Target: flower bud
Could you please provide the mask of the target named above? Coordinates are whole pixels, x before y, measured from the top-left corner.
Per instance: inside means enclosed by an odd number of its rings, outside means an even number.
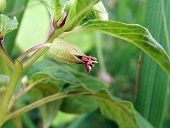
[[[91,56],[87,56],[81,51],[77,45],[70,43],[67,42],[61,39],[57,38],[52,42],[52,43],[48,51],[49,55],[49,56],[58,61],[63,62],[69,64],[83,64],[86,70],[86,72],[90,72],[92,67],[93,67],[96,62],[97,64],[97,59]]]
[[[54,40],[51,45],[48,52],[50,56],[51,57],[56,60],[62,62],[69,64],[72,64],[81,63],[81,60],[76,57],[77,56],[85,56],[85,54],[79,49],[77,45],[69,43],[61,39],[58,38]]]
[[[93,13],[95,18],[98,19],[104,20],[108,20],[108,14],[106,10],[106,9],[101,1],[99,2],[95,5],[94,6],[91,11],[91,13]]]

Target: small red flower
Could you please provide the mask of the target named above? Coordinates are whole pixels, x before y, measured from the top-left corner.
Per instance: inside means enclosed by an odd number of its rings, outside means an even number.
[[[96,58],[91,56],[75,56],[82,61],[82,65],[83,63],[86,71],[87,72],[89,73],[91,70],[93,66],[94,68],[95,63],[98,63]]]

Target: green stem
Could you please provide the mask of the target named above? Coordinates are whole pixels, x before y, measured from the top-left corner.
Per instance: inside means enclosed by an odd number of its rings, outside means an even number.
[[[68,32],[65,32],[58,36],[60,38],[64,38],[70,35],[79,31],[83,30],[83,28],[81,27],[77,27],[72,30]]]
[[[3,60],[5,59],[0,58],[0,63],[2,71],[2,74],[4,74],[8,76],[10,76],[10,72],[11,74],[9,67],[7,66],[8,64]]]
[[[49,102],[60,99],[72,96],[88,95],[92,94],[91,93],[87,92],[82,92],[84,93],[74,94],[65,94],[61,93],[52,95],[44,98],[31,104],[20,109],[9,114],[8,118],[6,118],[6,121],[10,119],[20,115],[29,111],[42,105]]]
[[[22,72],[22,64],[20,62],[16,61],[14,65],[14,70],[13,68],[12,73],[10,77],[11,78],[7,87],[7,89],[2,100],[0,107],[0,126],[1,128],[3,124],[4,124],[8,114],[8,107],[13,94],[15,88],[18,82]]]
[[[10,108],[8,110],[10,111],[16,101],[22,96],[30,90],[36,85],[45,79],[47,78],[42,78],[44,79],[41,79],[32,84],[28,85],[29,86],[25,89],[19,92],[11,101],[8,108]]]
[[[25,70],[27,68],[38,59],[50,48],[48,47],[44,47],[42,48],[37,51],[26,60],[23,64],[23,69]]]
[[[0,56],[2,59],[0,60],[6,61],[4,62],[8,64],[7,65],[11,68],[15,67],[14,66],[14,64],[12,60],[8,55],[6,51],[4,49],[2,45],[0,45]]]
[[[40,44],[33,47],[29,49],[16,59],[20,61],[23,59],[30,53],[38,49],[45,47],[50,47],[52,45],[49,43],[42,43],[44,44]]]
[[[50,47],[44,47],[42,48],[37,51],[26,60],[23,64],[23,69],[25,69],[31,65],[33,63],[45,53],[49,48]],[[46,42],[50,43],[57,37],[62,33],[63,33],[63,29],[61,29],[57,31],[56,32],[49,36],[49,38]],[[54,35],[55,33],[55,37]]]

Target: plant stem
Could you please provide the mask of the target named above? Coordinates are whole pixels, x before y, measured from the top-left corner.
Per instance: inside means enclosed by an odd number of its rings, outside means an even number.
[[[23,95],[30,90],[37,84],[47,78],[42,78],[44,79],[41,79],[32,84],[28,85],[29,86],[25,89],[19,92],[11,101],[9,105],[8,110],[10,111],[13,106],[14,103]]]
[[[23,69],[25,69],[31,65],[33,63],[45,53],[49,48],[50,47],[44,47],[38,50],[26,60],[23,64]],[[59,29],[61,30],[55,31],[55,33],[52,32],[49,36],[49,39],[45,42],[49,42],[50,43],[57,37],[62,33],[63,33],[63,29]]]
[[[25,70],[27,68],[38,59],[50,48],[48,47],[44,47],[42,48],[37,51],[26,60],[23,64],[23,69]]]
[[[0,109],[0,126],[1,128],[4,123],[7,117],[8,111],[8,106],[12,96],[15,88],[18,82],[22,72],[22,64],[20,62],[16,61],[14,65],[14,70],[13,68],[12,73],[10,77],[11,78],[7,87],[7,89],[1,102]]]
[[[2,59],[1,60],[5,61],[10,68],[13,68],[14,66],[14,64],[12,60],[9,56],[8,54],[3,47],[1,43],[0,45],[0,56]]]
[[[40,44],[33,47],[29,49],[16,59],[20,61],[23,59],[30,53],[34,51],[43,47],[50,47],[51,44],[49,43],[42,43],[44,44]]]
[[[9,114],[8,119],[7,117],[5,121],[9,120],[10,119],[20,115],[29,111],[42,105],[49,102],[60,99],[72,96],[88,95],[92,94],[89,92],[82,92],[84,93],[74,94],[65,94],[61,93],[52,95],[44,98],[31,104],[20,109]]]
[[[68,32],[65,32],[58,36],[60,38],[64,38],[72,34],[73,33],[75,33],[84,29],[81,27],[77,27],[72,30]]]
[[[2,71],[2,74],[9,76],[10,76],[11,73],[9,67],[6,65],[8,65],[1,57],[0,59],[0,63]]]

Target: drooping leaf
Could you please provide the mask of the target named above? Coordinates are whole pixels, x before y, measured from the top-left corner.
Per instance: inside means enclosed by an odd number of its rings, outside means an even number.
[[[18,22],[16,18],[15,17],[12,19],[9,18],[9,17],[2,14],[0,14],[0,35],[3,36],[4,36],[8,33],[14,30],[18,27]]]
[[[63,101],[61,109],[62,111],[72,113],[76,113],[80,114],[90,112],[98,108],[98,105],[96,100],[91,98],[82,96],[83,97],[73,97],[65,98]],[[107,85],[105,84],[101,81],[84,73],[80,73],[68,67],[65,67],[67,70],[68,71],[81,81],[88,89],[97,90],[95,91],[102,89],[107,89]]]
[[[91,112],[98,108],[98,104],[96,100],[88,97],[82,96],[78,96],[80,97],[73,97],[65,98],[62,103],[60,110],[67,113],[82,114],[86,113]]]
[[[170,59],[166,52],[163,48],[151,35],[147,29],[139,25],[133,24],[127,24],[119,22],[113,21],[92,20],[91,20],[82,25],[83,28],[85,29],[89,29],[99,31],[112,36],[117,37],[132,43],[141,49],[153,58],[166,72],[170,74]]]
[[[58,93],[60,89],[58,86],[53,83],[49,82],[44,83],[42,82],[39,83],[34,86],[34,88],[32,88],[31,92],[30,92],[33,99],[35,101],[39,100],[50,95]],[[39,110],[42,116],[41,115],[43,122],[43,128],[48,128],[51,124],[51,123],[56,115],[60,106],[62,101],[60,100],[58,101],[54,101],[43,105],[39,107]]]
[[[53,67],[49,68],[46,68],[39,72],[35,73],[32,77],[32,81],[36,82],[38,80],[44,78],[42,79],[53,80],[54,82],[61,81],[63,83],[67,83],[71,85],[77,85],[81,84],[81,81],[79,80],[73,75],[65,70],[60,68],[61,67]]]
[[[60,86],[61,90],[65,88],[65,86],[76,85],[84,84],[87,88],[95,90],[98,90],[102,88],[105,89],[107,88],[107,85],[106,85],[99,80],[84,73],[84,74],[73,70],[73,69],[63,66],[57,66],[57,63],[54,68],[53,66],[53,62],[52,64],[45,62],[41,61],[37,63],[37,65],[41,64],[42,68],[43,69],[39,69],[40,67],[35,64],[33,66],[35,68],[30,68],[33,70],[36,68],[37,73],[34,73],[31,78],[32,79],[32,83],[40,80],[45,81],[51,81],[56,84],[57,82],[59,86]],[[92,99],[88,97],[84,97],[80,98],[78,97],[70,97],[65,99],[64,100],[62,106],[62,111],[66,112],[79,113],[86,113],[92,111],[96,109],[98,105],[96,104],[96,100]],[[85,101],[89,103],[85,105],[84,105],[83,101]],[[42,65],[46,63],[48,67]],[[77,108],[79,105],[79,109]],[[52,67],[49,66],[51,65]],[[93,102],[93,106],[92,104]],[[60,82],[62,83],[59,83]]]
[[[44,68],[51,67],[56,67],[56,63],[55,62],[48,59],[44,60],[42,60],[38,61],[33,64],[27,69],[26,68],[26,73],[28,76],[29,77],[30,77],[35,73],[42,71]]]
[[[90,113],[89,113],[81,115],[69,124],[68,128],[92,128],[96,127],[109,128],[118,128],[118,125],[114,122],[108,119],[101,115],[100,111],[98,110],[95,111]]]
[[[67,30],[74,28],[84,17],[91,9],[93,6],[99,2],[99,0],[71,0],[66,4],[66,8],[65,10],[68,14],[65,25],[66,25]]]
[[[54,19],[54,21],[58,21],[61,17],[62,19],[62,3],[61,5],[60,0],[43,0],[44,2],[47,6],[50,13],[52,19]]]
[[[92,76],[90,76],[86,73],[82,73],[72,69],[70,66],[63,66],[64,69],[67,69],[68,73],[69,72],[81,81],[88,89],[97,90],[104,89],[108,89],[106,88],[110,85],[108,85],[104,83],[102,83],[104,82]]]
[[[143,118],[137,113],[133,107],[132,103],[131,103],[127,101],[123,101],[115,97],[111,97],[109,93],[105,90],[101,90],[96,92],[89,90],[83,86],[82,85],[80,86],[72,86],[68,87],[65,91],[66,94],[72,96],[77,96],[81,95],[88,96],[97,100],[99,104],[99,106],[103,115],[110,119],[114,121],[118,124],[120,128],[126,128],[127,126],[130,128],[143,128],[147,127],[148,128],[152,128],[152,126]],[[83,103],[86,104],[86,102]]]

